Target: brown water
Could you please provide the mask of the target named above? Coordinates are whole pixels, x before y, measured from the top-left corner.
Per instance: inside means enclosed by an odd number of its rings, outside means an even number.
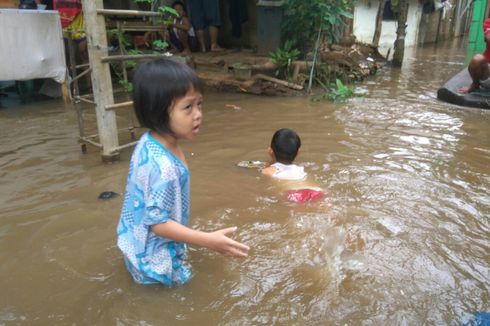
[[[143,287],[132,282],[114,241],[122,197],[103,202],[96,197],[105,189],[123,193],[131,149],[123,152],[120,162],[104,165],[95,149],[82,156],[78,146],[75,112],[56,101],[0,110],[0,324],[77,325],[428,325],[458,324],[476,311],[490,311],[490,111],[457,107],[437,101],[435,91],[444,81],[461,69],[464,56],[458,43],[438,48],[431,47],[410,52],[402,72],[386,70],[363,84],[370,95],[341,104],[315,103],[303,98],[269,98],[230,94],[205,94],[205,126],[197,140],[184,144],[192,176],[192,198],[191,225],[205,231],[233,225],[240,227],[235,238],[252,246],[249,259],[235,261],[201,249],[191,249],[190,258],[195,275],[189,284],[169,289],[159,286]],[[304,144],[298,160],[328,193],[326,200],[307,206],[286,203],[278,185],[251,170],[236,168],[235,161],[266,158],[266,149],[274,130],[283,127],[296,128]],[[224,108],[229,103],[241,106],[241,111]]]

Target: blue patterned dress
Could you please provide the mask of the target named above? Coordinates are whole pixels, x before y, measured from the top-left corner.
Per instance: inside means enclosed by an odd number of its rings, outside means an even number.
[[[189,211],[189,171],[181,161],[158,142],[147,132],[140,139],[132,155],[130,163],[124,202],[117,231],[118,238],[117,243],[124,256],[125,263],[134,280],[138,283],[145,284],[156,284],[161,283],[170,287],[173,283],[181,284],[187,282],[191,276],[191,272],[184,262],[187,246],[183,243],[177,242],[155,235],[150,226],[171,220],[184,225],[188,225]]]

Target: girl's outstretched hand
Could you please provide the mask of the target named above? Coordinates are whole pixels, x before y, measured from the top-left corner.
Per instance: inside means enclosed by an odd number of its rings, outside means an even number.
[[[237,229],[237,227],[231,227],[229,228],[223,229],[208,233],[209,237],[207,247],[220,253],[226,256],[237,257],[247,257],[250,248],[244,244],[238,242],[228,237],[228,235],[232,235]]]

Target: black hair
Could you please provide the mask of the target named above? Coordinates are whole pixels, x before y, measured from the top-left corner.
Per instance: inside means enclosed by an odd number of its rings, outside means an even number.
[[[298,151],[301,146],[301,142],[300,138],[297,133],[293,130],[288,128],[283,128],[276,131],[273,136],[271,143],[271,147],[274,153],[275,158],[277,162],[285,164],[291,164],[294,160],[297,155]]]
[[[173,132],[170,127],[169,112],[175,100],[184,96],[192,87],[195,91],[202,92],[202,83],[193,70],[188,66],[169,59],[158,59],[140,64],[136,70],[133,77],[133,97],[135,112],[141,126],[162,133],[172,134]]]

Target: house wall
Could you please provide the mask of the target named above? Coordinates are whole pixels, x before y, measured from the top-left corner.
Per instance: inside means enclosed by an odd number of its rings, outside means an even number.
[[[436,42],[438,37],[438,29],[440,28],[439,24],[441,13],[440,11],[436,11],[428,14],[422,14],[420,25],[418,42],[419,44],[432,43]]]
[[[375,28],[377,11],[379,3],[377,0],[360,0],[355,7],[354,14],[353,32],[358,41],[371,44],[373,39]],[[410,0],[409,5],[409,9],[407,19],[407,32],[405,42],[405,47],[411,47],[417,45],[417,41],[419,28],[419,24],[422,14],[422,9],[418,0]],[[397,21],[383,21],[379,47],[380,53],[385,54],[387,53],[388,49],[392,48],[396,39],[396,35]]]
[[[231,32],[232,26],[229,17],[229,2],[234,0],[229,0],[227,1],[220,1],[222,26],[220,28],[219,41],[222,45],[227,47],[244,46],[248,48],[257,48],[258,43],[257,36],[257,6],[255,0],[247,0],[247,5],[248,21],[242,25],[242,37],[238,39],[232,37]]]

